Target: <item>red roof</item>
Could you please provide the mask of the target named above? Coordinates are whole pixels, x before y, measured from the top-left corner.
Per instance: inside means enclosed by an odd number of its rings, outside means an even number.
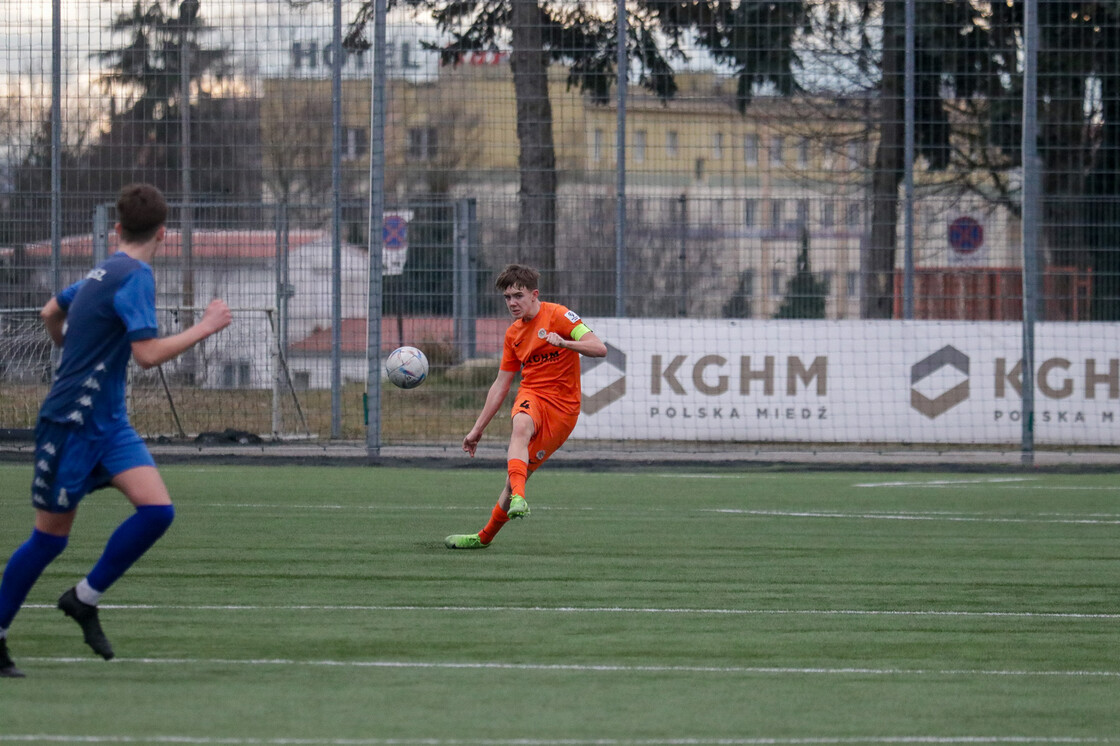
[[[444,317],[403,317],[398,324],[397,316],[385,316],[382,320],[382,352],[388,352],[402,345],[412,345],[422,348],[428,343],[450,344],[453,337],[453,319]],[[500,353],[505,332],[511,321],[507,319],[482,318],[475,321],[477,352],[481,355],[495,355]],[[341,333],[341,353],[351,355],[365,355],[367,343],[367,321],[363,318],[351,318],[342,320]],[[302,340],[296,342],[290,346],[290,351],[305,354],[326,354],[330,353],[332,333],[330,328],[319,328]]]
[[[278,236],[275,230],[193,230],[192,235],[192,256],[202,258],[270,258],[276,256]],[[60,242],[62,256],[72,258],[90,258],[93,254],[93,234],[64,237]],[[288,237],[289,250],[294,251],[313,243],[329,243],[331,236],[330,232],[319,230],[291,230]],[[164,243],[156,254],[156,259],[181,256],[181,231],[168,229]],[[52,245],[48,242],[39,242],[29,246],[27,252],[29,256],[50,256]],[[110,254],[116,251],[118,243],[116,232],[110,232],[107,248]]]

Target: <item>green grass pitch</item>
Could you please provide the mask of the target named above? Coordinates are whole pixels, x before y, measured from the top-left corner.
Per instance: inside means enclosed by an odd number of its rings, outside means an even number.
[[[480,529],[503,481],[499,470],[198,465],[161,467],[178,507],[172,530],[103,599],[102,621],[119,657],[110,663],[95,658],[53,602],[90,568],[112,528],[130,512],[119,493],[102,491],[84,502],[68,549],[45,573],[10,630],[10,650],[28,678],[0,680],[0,743],[379,744],[580,746],[623,744],[1120,743],[1120,487],[1112,474],[868,472],[640,468],[624,473],[545,468],[529,484],[530,518],[509,524],[488,551],[452,552],[442,546],[444,535]],[[33,516],[26,497],[31,465],[0,464],[0,563],[27,536]]]

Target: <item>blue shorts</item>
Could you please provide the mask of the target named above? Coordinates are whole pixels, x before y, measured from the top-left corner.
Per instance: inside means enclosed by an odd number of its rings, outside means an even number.
[[[115,476],[129,469],[142,466],[156,466],[154,461],[142,439],[130,425],[102,435],[89,433],[72,424],[56,423],[42,418],[37,425],[34,475],[31,492],[33,507],[53,513],[64,513],[74,510],[82,499],[90,492],[108,485]]]

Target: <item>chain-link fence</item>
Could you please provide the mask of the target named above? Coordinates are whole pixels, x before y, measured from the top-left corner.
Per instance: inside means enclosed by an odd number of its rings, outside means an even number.
[[[132,380],[133,419],[145,435],[180,438],[232,429],[257,436],[366,439],[367,443],[456,442],[470,427],[493,377],[508,316],[490,284],[503,265],[518,260],[543,269],[542,295],[580,312],[611,348],[605,361],[584,361],[584,415],[574,437],[610,443],[775,442],[997,444],[1023,447],[1115,445],[1120,421],[1120,230],[1120,12],[1114,3],[926,0],[573,3],[323,2],[12,0],[0,40],[0,326],[0,428],[29,429],[49,378],[51,350],[36,329],[36,309],[114,246],[111,200],[130,180],[156,183],[173,203],[170,239],[155,266],[164,331],[174,331],[216,295],[235,308],[235,326],[187,357]],[[380,354],[402,343],[423,347],[434,365],[430,381],[414,391],[380,390]]]

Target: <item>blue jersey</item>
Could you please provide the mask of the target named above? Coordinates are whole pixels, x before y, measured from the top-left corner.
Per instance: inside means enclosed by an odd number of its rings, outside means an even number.
[[[125,396],[128,363],[131,356],[131,342],[158,337],[158,326],[156,317],[154,276],[150,266],[119,251],[96,267],[83,279],[59,293],[55,300],[67,313],[65,337],[60,363],[51,389],[40,410],[40,418],[59,423],[70,423],[97,433],[108,432],[128,424]]]

